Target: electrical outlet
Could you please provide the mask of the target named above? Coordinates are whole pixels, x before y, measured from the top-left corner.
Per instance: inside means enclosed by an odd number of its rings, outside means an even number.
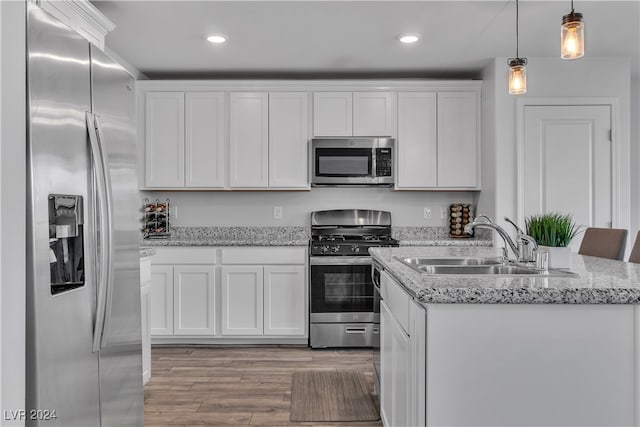
[[[424,207],[424,214],[423,212],[424,219],[431,219],[432,217],[432,211],[430,207]]]
[[[170,215],[172,220],[174,220],[178,219],[178,207],[174,205],[170,207]]]
[[[443,207],[441,207],[440,210],[440,218],[443,219],[447,219],[447,208]]]
[[[282,206],[274,206],[273,211],[273,218],[276,219],[282,219],[283,214],[283,210]]]

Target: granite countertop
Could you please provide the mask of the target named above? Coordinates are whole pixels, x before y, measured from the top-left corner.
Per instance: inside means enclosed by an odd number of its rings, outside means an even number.
[[[165,246],[308,246],[310,237],[308,228],[300,226],[288,226],[284,227],[173,227],[170,238],[164,239],[142,239],[140,243],[142,248]],[[473,238],[458,239],[449,237],[445,227],[393,227],[393,237],[399,240],[400,246],[492,246],[492,241],[485,236]]]
[[[533,304],[640,304],[640,264],[635,264],[581,255],[573,253],[570,270],[578,274],[578,277],[545,277],[458,275],[431,275],[417,272],[393,257],[460,257],[464,256],[491,257],[500,256],[497,248],[471,247],[400,247],[398,248],[370,248],[371,255],[418,300],[424,304],[439,303]]]
[[[173,246],[307,246],[309,242],[309,235],[306,227],[292,227],[173,227],[171,236],[167,239],[142,239],[140,245],[144,247]]]

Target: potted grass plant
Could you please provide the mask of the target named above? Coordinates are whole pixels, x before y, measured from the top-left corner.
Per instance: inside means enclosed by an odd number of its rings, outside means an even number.
[[[551,213],[529,216],[525,221],[527,234],[535,239],[539,246],[539,250],[548,253],[549,261],[549,267],[554,268],[569,268],[571,264],[571,250],[569,246],[572,239],[581,231],[580,227],[575,224],[570,214]]]

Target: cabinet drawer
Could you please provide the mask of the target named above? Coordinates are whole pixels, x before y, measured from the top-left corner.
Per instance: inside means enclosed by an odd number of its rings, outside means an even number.
[[[140,261],[140,280],[141,284],[145,284],[151,280],[151,262],[150,258],[145,260]]]
[[[403,329],[406,334],[409,329],[409,309],[410,297],[394,279],[389,274],[382,270],[381,275],[381,291],[382,297],[394,318],[395,318]]]
[[[306,247],[237,247],[235,248],[225,248],[221,250],[221,263],[225,265],[252,264],[266,265],[267,264],[306,264]]]
[[[153,258],[153,265],[162,264],[212,264],[216,263],[216,249],[212,247],[171,247],[169,248],[157,248],[156,254]]]

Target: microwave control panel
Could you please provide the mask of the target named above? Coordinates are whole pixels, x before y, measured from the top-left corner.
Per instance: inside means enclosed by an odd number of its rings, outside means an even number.
[[[387,177],[392,176],[392,148],[376,148],[376,176],[381,177]]]

